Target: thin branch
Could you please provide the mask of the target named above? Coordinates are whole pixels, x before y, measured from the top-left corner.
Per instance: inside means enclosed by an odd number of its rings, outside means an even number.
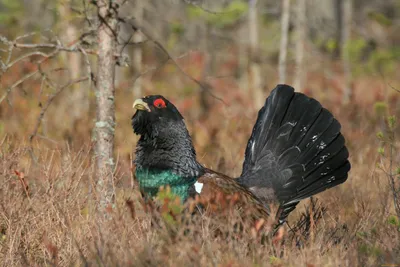
[[[37,119],[34,129],[31,134],[29,138],[30,143],[32,143],[33,139],[37,134],[37,132],[40,126],[45,113],[51,104],[58,95],[65,89],[77,83],[79,83],[85,81],[89,79],[88,77],[82,77],[75,80],[73,80],[62,86],[58,88],[56,92],[49,96],[49,97],[46,102],[42,107],[41,111]]]
[[[186,0],[182,0],[187,4],[193,6],[200,9],[205,12],[210,14],[217,15],[228,14],[234,12],[232,11],[215,11],[208,9],[197,3],[197,1]]]
[[[98,13],[98,17],[102,24],[106,25],[107,27],[112,33],[116,41],[117,39],[118,41],[118,34],[114,29],[114,28],[109,25],[107,19],[104,17],[99,14],[101,13]],[[110,8],[108,8],[107,14],[105,15],[110,16],[110,11],[115,12],[115,14],[118,14],[119,2],[119,1],[112,2],[111,0],[110,4]],[[107,0],[104,5],[104,6],[101,5],[100,1],[93,1],[92,3],[96,5],[97,5],[98,10],[99,10],[106,5],[108,5]]]
[[[2,103],[4,99],[6,99],[13,89],[21,84],[25,81],[32,77],[40,71],[40,65],[50,58],[54,56],[58,53],[58,50],[55,50],[37,63],[38,67],[38,69],[28,74],[27,74],[17,81],[14,84],[7,88],[6,92],[3,95],[0,99],[0,104]]]
[[[123,45],[127,46],[138,46],[146,44],[149,40],[142,40],[144,41],[136,42],[128,42]]]
[[[86,51],[86,50],[81,47],[79,47],[79,49],[84,56],[86,66],[87,70],[88,80],[88,87],[89,91],[91,89],[92,77],[92,71],[88,55]]]
[[[41,43],[37,44],[27,43],[19,43],[16,41],[38,34],[37,32],[23,35],[18,37],[13,41],[8,40],[5,36],[0,36],[0,41],[8,45],[8,54],[7,58],[5,62],[0,61],[2,70],[3,73],[7,72],[10,68],[19,62],[28,58],[32,56],[41,56],[44,58],[38,62],[38,69],[32,72],[27,74],[6,89],[6,92],[1,96],[0,100],[0,104],[6,99],[14,88],[18,86],[35,75],[40,71],[40,64],[41,64],[61,51],[68,52],[75,52],[83,54],[85,58],[85,62],[87,66],[88,75],[89,87],[91,86],[92,77],[92,73],[89,60],[87,54],[98,55],[98,51],[91,49],[85,49],[78,45],[72,47],[68,46],[64,46],[58,39],[55,43]],[[39,51],[30,52],[19,57],[11,61],[12,56],[14,48],[29,49],[55,49],[52,52],[47,54],[43,52]],[[114,56],[118,58],[122,57],[122,54],[115,53]],[[76,42],[72,42],[75,44]]]
[[[388,82],[388,84],[391,88],[392,89],[400,93],[400,90],[396,88],[390,84]]]
[[[0,41],[7,44],[9,46],[8,57],[5,64],[7,66],[10,64],[12,53],[13,48],[17,48],[38,49],[56,49],[57,51],[74,52],[82,53],[82,47],[76,45],[74,46],[70,46],[77,43],[81,39],[77,39],[76,41],[71,42],[69,46],[64,46],[59,40],[55,43],[41,43],[37,44],[29,43],[20,43],[16,42],[23,37],[26,37],[30,35],[23,35],[25,36],[18,37],[15,41],[11,41],[4,37],[0,35]],[[88,54],[98,55],[98,51],[91,49],[85,49],[85,52]],[[29,52],[28,54],[17,59],[12,62],[14,64],[19,61],[29,56]],[[114,56],[119,57],[123,55],[115,53]],[[34,55],[36,55],[32,53],[36,53],[39,54],[43,52],[30,52]],[[42,55],[45,56],[44,52]]]
[[[33,48],[40,49],[51,48],[59,50],[57,51],[74,52],[80,52],[82,53],[83,48],[78,46],[70,47],[63,46],[62,44],[58,43],[59,44],[45,43],[38,44],[22,43],[14,43],[13,46],[17,48],[24,48],[35,49]],[[85,49],[86,54],[98,55],[98,51],[91,49]],[[119,57],[123,55],[116,53],[114,53],[114,54],[115,57]]]
[[[34,51],[36,52],[31,52],[23,55],[14,60],[5,66],[6,69],[8,69],[12,67],[14,65],[20,61],[32,56],[37,56],[48,57],[49,55],[45,53],[38,51]]]
[[[133,77],[133,83],[135,83],[138,78],[150,72],[154,72],[157,71],[163,67],[169,60],[169,58],[168,58],[165,60],[159,65],[155,67],[149,68],[138,74]],[[192,51],[188,51],[190,52],[185,53],[175,59],[179,59],[184,57],[190,53]]]

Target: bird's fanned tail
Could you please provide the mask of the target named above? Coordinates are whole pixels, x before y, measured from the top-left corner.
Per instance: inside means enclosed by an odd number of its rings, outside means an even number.
[[[339,123],[328,110],[322,107],[318,101],[300,93],[295,93],[293,88],[287,85],[278,85],[267,99],[263,108],[259,111],[258,116],[246,149],[242,173],[238,180],[240,184],[246,187],[265,203],[278,200],[281,206],[279,217],[280,222],[284,221],[290,212],[295,208],[299,201],[342,183],[347,179],[350,166],[348,159],[349,154],[343,137],[340,131],[341,127]]]

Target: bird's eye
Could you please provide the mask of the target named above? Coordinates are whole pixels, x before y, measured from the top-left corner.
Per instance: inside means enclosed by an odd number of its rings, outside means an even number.
[[[158,108],[165,108],[166,106],[166,104],[164,100],[160,98],[156,99],[153,103],[154,106]]]

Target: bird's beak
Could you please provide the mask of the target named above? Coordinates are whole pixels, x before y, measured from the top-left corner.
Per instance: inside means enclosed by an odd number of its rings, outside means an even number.
[[[140,99],[136,99],[133,104],[133,108],[139,110],[144,110],[149,112],[151,111],[147,103],[143,101],[143,100],[139,98]]]

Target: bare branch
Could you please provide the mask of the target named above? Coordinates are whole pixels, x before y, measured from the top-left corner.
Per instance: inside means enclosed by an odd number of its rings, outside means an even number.
[[[138,78],[150,72],[156,71],[162,68],[169,60],[170,59],[167,59],[164,61],[159,65],[155,67],[147,69],[144,71],[138,74],[133,77],[133,83],[135,83]]]
[[[45,53],[38,51],[34,51],[36,52],[31,52],[23,55],[14,60],[5,66],[7,69],[12,67],[14,65],[20,61],[32,56],[37,56],[48,57],[49,55]]]
[[[56,92],[49,96],[49,97],[46,102],[42,107],[41,111],[37,119],[34,129],[31,134],[29,138],[30,143],[32,144],[33,139],[37,134],[37,132],[40,126],[45,113],[51,104],[58,95],[65,89],[77,83],[79,83],[88,80],[88,77],[82,77],[75,80],[73,80],[62,86],[57,89]]]
[[[391,88],[392,89],[400,93],[400,90],[396,88],[390,84],[388,82],[388,84]]]
[[[228,14],[231,12],[229,11],[214,11],[206,8],[201,5],[201,4],[197,3],[202,1],[185,0],[182,0],[187,4],[193,6],[200,9],[205,12],[211,14],[215,15]]]
[[[11,67],[24,60],[33,56],[41,56],[43,58],[37,62],[38,69],[32,72],[27,74],[6,89],[5,93],[0,98],[0,105],[7,98],[13,89],[34,76],[40,71],[40,65],[48,59],[53,57],[60,52],[80,53],[84,55],[85,61],[87,67],[89,87],[91,87],[92,76],[92,72],[88,56],[89,54],[98,56],[98,51],[91,49],[85,49],[81,46],[79,44],[81,40],[79,39],[73,42],[72,45],[66,46],[61,43],[56,37],[56,43],[40,43],[36,44],[30,43],[21,43],[17,41],[40,33],[34,32],[17,37],[14,41],[8,40],[5,36],[0,36],[0,41],[8,46],[8,50],[5,50],[8,54],[5,62],[0,60],[1,70],[4,73],[8,71]],[[11,59],[15,48],[22,49],[54,49],[52,52],[48,53],[41,51],[33,51],[22,55],[13,60]],[[123,58],[122,54],[114,53],[114,56],[118,59]]]
[[[4,99],[6,99],[13,89],[21,84],[25,81],[32,77],[40,71],[40,65],[44,62],[50,58],[54,56],[58,53],[58,50],[55,50],[37,63],[38,67],[38,69],[28,74],[27,74],[17,81],[14,84],[7,88],[6,92],[3,95],[0,99],[0,104],[2,103]]]
[[[46,43],[38,44],[28,44],[14,43],[13,46],[17,48],[28,48],[32,49],[35,48],[39,49],[50,48],[56,49],[57,51],[74,52],[78,52],[82,53],[83,48],[79,46],[67,47],[59,43],[59,44]],[[91,49],[85,49],[85,53],[87,54],[98,55],[98,51]],[[121,54],[115,53],[114,52],[114,57],[118,58],[122,56]]]
[[[88,80],[88,89],[92,88],[91,87],[92,77],[92,71],[88,55],[86,51],[81,47],[79,47],[79,49],[84,56],[86,66],[87,70]]]
[[[38,70],[35,71],[24,76],[12,85],[13,86],[8,87],[6,91],[0,99],[0,104],[6,99],[13,89],[25,81],[33,76],[38,73]]]
[[[0,41],[8,45],[9,46],[8,53],[8,57],[2,69],[7,68],[3,72],[8,68],[20,61],[28,57],[36,55],[40,55],[46,57],[45,53],[39,51],[33,52],[23,55],[16,59],[11,62],[12,53],[14,48],[39,49],[54,49],[57,51],[72,52],[84,53],[89,54],[98,55],[98,51],[91,49],[87,49],[83,52],[83,48],[77,44],[80,40],[82,36],[86,36],[83,33],[80,38],[75,41],[71,42],[71,44],[67,46],[63,45],[58,39],[56,43],[41,43],[37,44],[29,43],[19,43],[16,41],[38,33],[31,33],[21,36],[17,37],[14,41],[9,41],[5,36],[0,36]],[[117,59],[123,55],[115,53],[114,55]]]

